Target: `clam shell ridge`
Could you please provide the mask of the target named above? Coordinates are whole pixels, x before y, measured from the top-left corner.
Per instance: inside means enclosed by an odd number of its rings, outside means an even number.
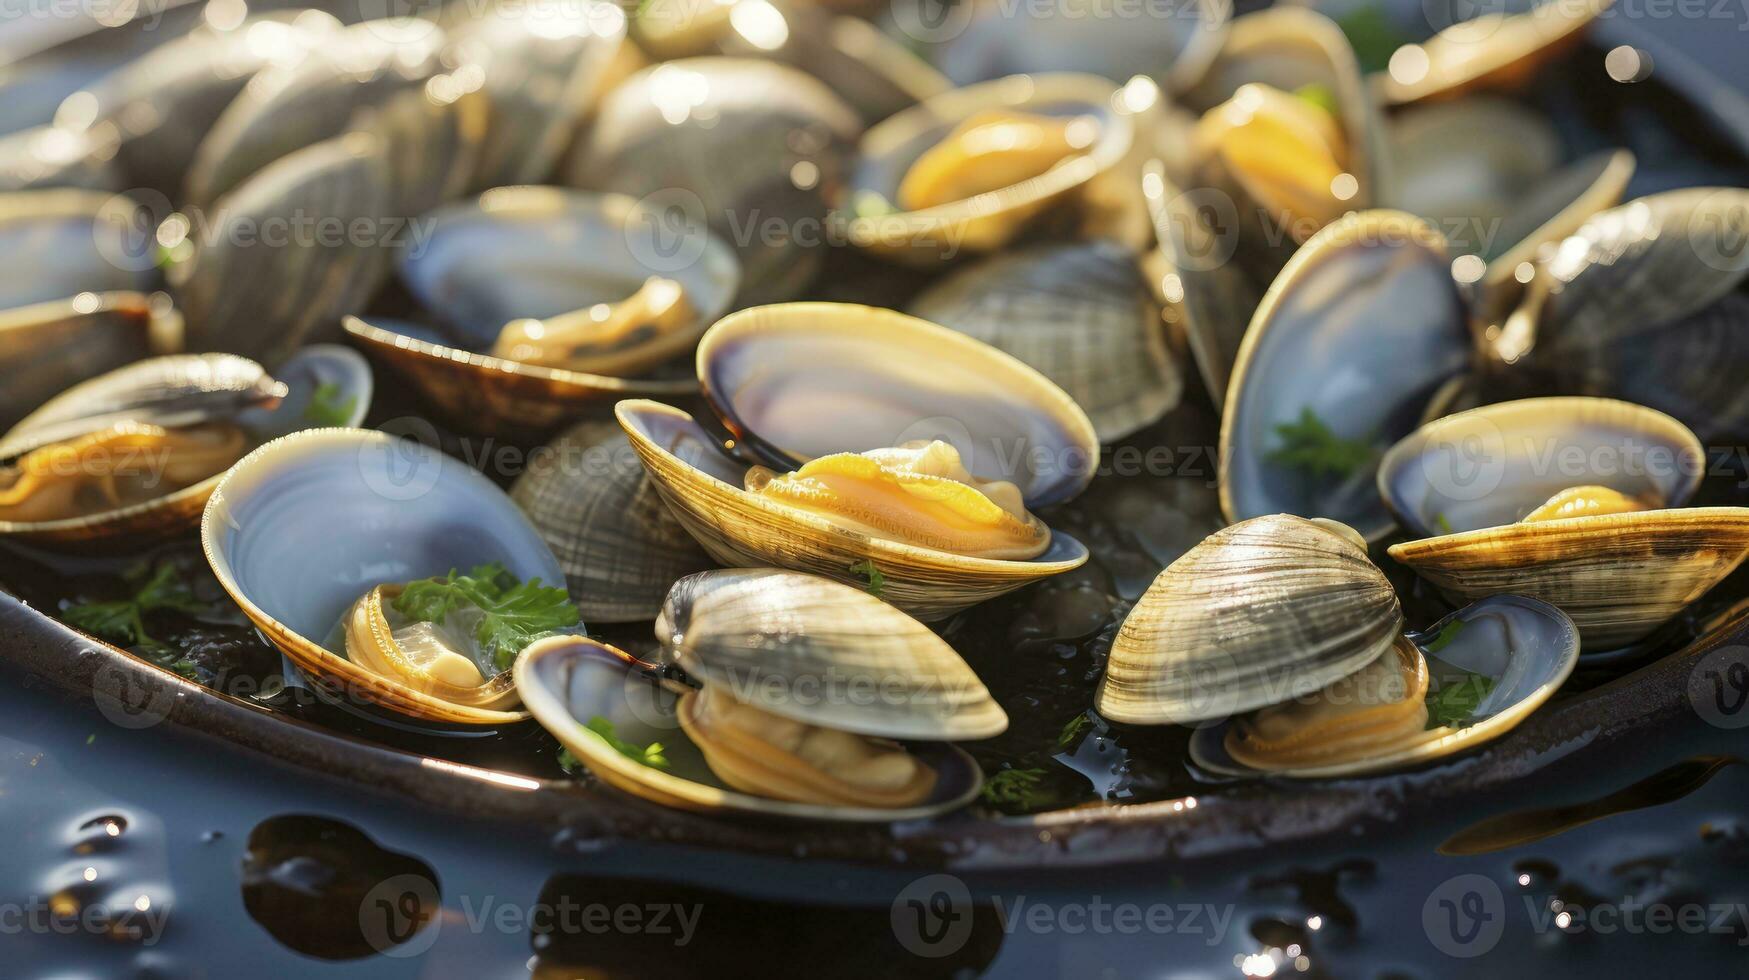
[[[876,737],[950,741],[994,736],[1007,728],[1007,717],[966,662],[934,632],[892,606],[859,589],[816,576],[774,569],[733,569],[702,572],[679,580],[670,592],[654,627],[665,652],[702,683],[719,685],[740,700],[793,720]]]
[[[1287,515],[1272,515],[1241,522],[1213,534],[1163,571],[1127,616],[1114,641],[1095,704],[1102,715],[1115,721],[1145,724],[1188,723],[1225,717],[1310,693],[1362,668],[1390,648],[1401,630],[1404,616],[1390,582],[1353,540],[1323,524]]]

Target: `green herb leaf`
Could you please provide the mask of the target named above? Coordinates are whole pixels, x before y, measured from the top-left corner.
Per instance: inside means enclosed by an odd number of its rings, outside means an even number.
[[[885,580],[884,574],[875,566],[872,560],[865,559],[849,566],[849,571],[853,574],[863,577],[865,581],[864,590],[877,598],[882,596],[884,590]]]
[[[190,585],[179,577],[173,563],[161,562],[154,570],[142,565],[124,576],[137,591],[131,599],[74,604],[63,609],[60,616],[63,622],[117,645],[136,646],[152,652],[161,652],[168,649],[145,630],[144,617],[150,613],[162,610],[198,615],[208,611],[208,606],[196,598]]]
[[[1337,19],[1338,26],[1342,29],[1353,47],[1363,72],[1372,73],[1386,70],[1391,57],[1398,48],[1412,40],[1393,25],[1382,4],[1366,4]]]
[[[1441,512],[1434,515],[1435,523],[1441,534],[1451,534],[1455,531],[1444,513]]]
[[[1472,723],[1477,709],[1494,687],[1495,679],[1485,675],[1467,673],[1461,678],[1447,680],[1427,696],[1429,714],[1428,728],[1449,727],[1462,728]]]
[[[1088,712],[1082,712],[1071,719],[1062,729],[1059,734],[1057,743],[1059,749],[1067,749],[1074,745],[1080,737],[1092,724],[1092,719]]]
[[[658,742],[651,743],[648,747],[642,748],[616,737],[614,723],[601,716],[594,716],[584,727],[602,738],[616,751],[628,758],[647,766],[661,770],[667,770],[670,765],[664,754],[664,747]]]
[[[1368,441],[1343,439],[1337,435],[1308,407],[1303,409],[1298,422],[1278,424],[1275,428],[1280,445],[1267,455],[1271,461],[1305,471],[1315,476],[1347,477],[1371,463],[1376,453]]]
[[[469,605],[483,612],[474,635],[486,657],[500,669],[507,669],[522,650],[537,639],[578,624],[581,617],[563,587],[543,587],[539,578],[523,583],[497,562],[473,568],[467,576],[452,569],[447,576],[410,582],[392,604],[397,611],[411,620],[436,623]]]
[[[979,795],[984,802],[998,807],[1016,809],[1039,809],[1051,802],[1056,796],[1045,783],[1046,771],[1040,768],[1005,769],[988,776]]]
[[[1322,109],[1334,117],[1339,117],[1339,107],[1334,91],[1327,86],[1319,83],[1309,83],[1294,90],[1295,95],[1305,101]]]
[[[357,405],[357,395],[340,400],[344,390],[336,383],[325,383],[317,386],[303,413],[304,420],[317,427],[342,427],[350,422]]]
[[[1466,621],[1454,618],[1446,623],[1432,640],[1426,644],[1425,649],[1429,652],[1439,652],[1449,645],[1468,625]]]
[[[561,746],[556,757],[558,763],[562,770],[568,774],[575,775],[581,768],[581,763],[569,748]]]

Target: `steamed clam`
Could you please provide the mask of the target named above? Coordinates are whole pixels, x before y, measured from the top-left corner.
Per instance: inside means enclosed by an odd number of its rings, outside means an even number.
[[[1071,498],[1089,482],[1099,452],[1090,421],[1062,391],[1008,355],[941,327],[885,310],[817,302],[755,308],[726,317],[708,332],[699,349],[700,376],[707,396],[741,452],[769,466],[750,468],[683,411],[653,402],[621,402],[615,413],[674,515],[718,562],[736,566],[780,565],[863,585],[879,576],[883,598],[923,619],[934,619],[1085,562],[1087,549],[1064,534],[1051,532],[1031,512]]]
[[[0,194],[0,248],[13,258],[0,269],[0,309],[10,309],[53,300],[64,300],[79,294],[118,291],[148,292],[157,279],[149,249],[149,220],[140,205],[125,196],[70,189],[51,189]]]
[[[861,158],[838,210],[850,242],[884,256],[916,264],[940,263],[963,251],[990,252],[1009,242],[1051,206],[1073,199],[1129,155],[1134,137],[1133,119],[1120,109],[1117,86],[1087,75],[1048,74],[1036,76],[1020,75],[944,92],[869,129],[860,143]]]
[[[497,598],[514,587],[537,591],[564,576],[540,537],[502,491],[470,467],[414,442],[356,429],[324,429],[293,434],[262,445],[238,464],[213,493],[200,524],[204,552],[219,582],[267,638],[321,690],[349,708],[377,707],[427,722],[468,726],[504,725],[522,719],[510,680],[505,646],[487,647],[476,597]],[[563,593],[548,587],[536,598],[557,606]],[[418,588],[427,591],[417,604],[399,600]],[[565,630],[582,630],[572,608]]]
[[[1626,403],[1594,398],[1536,398],[1498,404],[1453,415],[1428,424],[1391,449],[1379,467],[1379,491],[1413,539],[1390,547],[1390,554],[1452,596],[1471,599],[1510,592],[1535,597],[1559,607],[1575,621],[1588,651],[1610,650],[1643,639],[1730,573],[1749,555],[1749,507],[1687,507],[1704,473],[1704,452],[1692,432],[1662,413]]]
[[[661,375],[668,364],[688,355],[707,326],[730,305],[740,279],[733,253],[701,225],[622,197],[539,187],[504,187],[427,215],[430,239],[399,255],[398,277],[438,325],[349,317],[344,327],[370,354],[405,374],[426,397],[459,424],[478,431],[541,430],[578,414],[590,404],[633,395],[677,395],[693,390],[691,381]]]
[[[601,778],[624,790],[662,803],[691,809],[847,820],[897,820],[937,814],[961,807],[976,795],[982,779],[975,762],[946,742],[991,737],[1006,729],[1008,719],[964,661],[932,631],[863,591],[818,577],[780,570],[750,568],[699,573],[676,582],[655,625],[663,660],[679,666],[698,687],[653,679],[623,654],[590,641],[561,638],[537,643],[516,667],[517,686],[533,714]],[[648,743],[660,741],[660,757],[652,758]]]
[[[191,526],[222,475],[253,447],[280,435],[314,425],[355,424],[367,409],[371,392],[369,371],[357,354],[343,348],[315,346],[301,352],[270,376],[256,363],[229,355],[176,355],[145,360],[77,385],[43,404],[0,438],[0,534],[50,543],[75,543],[108,540],[127,535],[155,536]]]
[[[37,406],[74,385],[156,353],[167,353],[180,343],[181,321],[163,294],[149,296],[132,292],[91,293],[0,311],[0,361],[8,380],[0,392],[0,427],[10,427]]]
[[[1535,0],[1523,12],[1490,9],[1478,16],[1439,26],[1440,30],[1425,42],[1404,46],[1393,55],[1388,71],[1378,78],[1377,92],[1389,105],[1449,97],[1480,89],[1518,88],[1529,82],[1543,66],[1578,44],[1591,24],[1612,5],[1613,0]]]

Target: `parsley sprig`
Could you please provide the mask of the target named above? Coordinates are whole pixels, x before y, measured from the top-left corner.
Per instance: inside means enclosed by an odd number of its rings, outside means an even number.
[[[863,587],[868,593],[878,598],[883,594],[885,582],[885,576],[870,559],[865,559],[849,566],[849,571],[863,579],[865,583]]]
[[[601,737],[614,750],[627,757],[646,766],[661,770],[667,770],[669,766],[663,745],[657,741],[641,748],[618,737],[613,723],[604,717],[598,715],[592,717],[585,728]]]
[[[358,402],[356,395],[342,399],[343,390],[338,383],[324,383],[317,386],[303,412],[304,420],[318,427],[344,427],[351,419]]]
[[[473,568],[467,576],[453,569],[445,576],[409,582],[393,603],[395,609],[409,620],[440,623],[452,615],[477,609],[480,615],[473,632],[485,661],[501,670],[508,668],[523,649],[536,640],[580,623],[580,615],[563,587],[543,587],[539,578],[523,582],[507,571],[498,561]]]
[[[1466,672],[1462,677],[1445,680],[1429,693],[1426,701],[1429,713],[1428,728],[1448,727],[1461,728],[1473,723],[1475,714],[1481,703],[1495,687],[1495,677]]]
[[[1271,461],[1305,471],[1313,475],[1346,478],[1372,462],[1376,453],[1368,441],[1346,439],[1336,435],[1310,407],[1305,407],[1297,421],[1276,425],[1275,430],[1280,445],[1267,455]]]
[[[169,611],[198,615],[208,612],[208,605],[196,597],[191,586],[179,576],[172,562],[161,562],[154,568],[142,565],[123,576],[136,591],[130,599],[72,604],[61,610],[61,620],[67,624],[118,645],[135,646],[146,652],[161,654],[169,651],[169,647],[149,634],[144,619],[153,612]]]
[[[1025,810],[1040,809],[1052,802],[1057,795],[1046,781],[1047,772],[1041,768],[1011,769],[1001,770],[988,776],[982,788],[980,795],[983,802],[1002,809]]]

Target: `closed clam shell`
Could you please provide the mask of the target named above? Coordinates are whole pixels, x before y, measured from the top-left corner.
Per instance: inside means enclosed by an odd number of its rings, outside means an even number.
[[[656,211],[680,213],[689,224],[704,224],[735,249],[742,268],[741,303],[760,303],[792,298],[808,286],[824,257],[826,206],[822,193],[842,182],[860,125],[855,113],[820,82],[793,68],[769,62],[736,58],[697,58],[665,63],[637,73],[607,96],[585,139],[562,169],[563,184],[642,198]]]
[[[1058,385],[1087,413],[1101,442],[1116,441],[1154,422],[1177,404],[1183,390],[1178,368],[1166,346],[1160,308],[1142,277],[1134,255],[1114,242],[1050,244],[1003,253],[957,271],[919,295],[908,308],[910,314],[953,329],[1013,355]]]
[[[1292,465],[1275,455],[1289,444],[1282,429],[1312,423],[1354,446],[1380,451],[1415,428],[1423,407],[1438,388],[1469,365],[1473,349],[1464,305],[1451,275],[1445,240],[1425,221],[1400,212],[1374,211],[1351,214],[1321,230],[1295,254],[1264,296],[1245,335],[1228,389],[1218,449],[1222,507],[1231,521],[1280,512],[1341,520],[1373,541],[1387,533],[1392,523],[1375,489],[1376,460],[1369,458],[1344,471],[1329,472]]]
[[[1680,420],[1708,445],[1721,438],[1749,438],[1749,388],[1740,382],[1749,370],[1749,295],[1738,290],[1695,313],[1659,327],[1635,333],[1609,345],[1584,350],[1562,365],[1561,374],[1585,391],[1651,406]]]
[[[1738,286],[1749,271],[1749,188],[1699,187],[1656,193],[1598,213],[1556,247],[1554,254],[1543,263],[1523,307],[1535,322],[1532,355],[1552,365],[1585,349],[1607,345],[1626,335],[1666,324],[1711,305]]]
[[[679,691],[655,678],[653,667],[612,647],[580,637],[554,637],[533,643],[516,662],[516,688],[531,714],[601,781],[623,791],[665,806],[706,813],[752,815],[763,819],[820,820],[882,824],[929,818],[956,810],[975,800],[982,785],[982,771],[969,755],[949,743],[913,742],[906,750],[937,773],[936,786],[928,799],[911,807],[885,808],[809,804],[756,796],[733,789],[715,774],[680,725],[676,709]],[[668,766],[660,770],[630,759],[586,725],[598,718],[610,723],[616,737],[639,746],[661,743]]]
[[[1260,293],[1236,262],[1230,261],[1237,245],[1229,228],[1220,227],[1219,208],[1211,188],[1182,191],[1169,178],[1166,167],[1155,160],[1144,170],[1142,186],[1156,234],[1156,253],[1167,322],[1183,334],[1209,394],[1217,408],[1223,405],[1238,350],[1260,299]]]
[[[125,196],[73,189],[47,189],[0,194],[0,251],[11,257],[0,269],[0,310],[67,298],[86,292],[150,291],[157,277],[149,246],[151,220],[139,205]]]
[[[928,627],[863,590],[821,577],[776,569],[741,568],[700,572],[674,583],[654,627],[666,654],[702,684],[716,686],[746,703],[796,721],[875,737],[949,741],[993,737],[1007,728],[1007,717],[960,655]]]
[[[123,292],[119,293],[84,293],[70,299],[46,302],[0,312],[0,371],[9,379],[0,392],[0,427],[10,427],[48,399],[78,384],[145,357],[172,344],[181,326],[166,297]]]
[[[674,516],[718,563],[737,567],[783,567],[865,586],[869,567],[883,578],[882,598],[919,619],[932,621],[1052,575],[1072,570],[1087,561],[1087,549],[1068,535],[1054,531],[1047,552],[1028,561],[971,558],[893,542],[840,528],[822,518],[782,506],[742,488],[747,466],[721,452],[720,444],[683,411],[654,402],[632,399],[616,406],[617,418]]]
[[[1467,725],[1431,725],[1421,736],[1398,743],[1377,744],[1365,756],[1341,762],[1274,767],[1263,773],[1235,761],[1224,745],[1231,724],[1199,728],[1192,736],[1188,752],[1200,768],[1218,774],[1240,776],[1270,775],[1297,778],[1341,778],[1413,767],[1462,752],[1504,736],[1547,701],[1569,677],[1579,661],[1579,636],[1571,619],[1552,605],[1522,596],[1502,595],[1482,600],[1455,612],[1422,632],[1405,634],[1398,643],[1414,645],[1436,683],[1476,683],[1470,674],[1490,679],[1488,690],[1477,702]]]
[[[1414,54],[1393,56],[1391,70],[1381,74],[1376,89],[1384,103],[1394,105],[1429,99],[1449,98],[1480,89],[1511,89],[1525,86],[1544,65],[1575,47],[1597,17],[1612,6],[1613,0],[1533,0],[1528,10],[1517,4],[1502,8],[1446,7],[1444,21],[1430,17],[1429,22],[1441,28],[1431,39],[1410,47]],[[1487,11],[1478,16],[1456,21],[1455,14],[1476,9]],[[1440,8],[1427,7],[1429,15]]]
[[[314,333],[337,323],[342,315],[362,305],[374,293],[386,273],[385,244],[395,233],[384,219],[393,207],[394,193],[380,143],[368,134],[354,133],[293,152],[257,173],[225,198],[215,228],[202,232],[193,257],[172,272],[172,285],[186,320],[190,348],[228,351],[269,361],[283,357]],[[355,239],[351,230],[364,221],[378,237],[371,240]]]
[[[489,107],[485,93],[456,84],[445,86],[429,86],[397,92],[387,97],[381,104],[360,109],[349,128],[368,132],[380,139],[394,194],[393,216],[417,216],[461,195],[473,179],[488,138]]]
[[[1403,616],[1394,589],[1347,528],[1286,515],[1273,515],[1239,522],[1213,534],[1164,569],[1126,617],[1114,641],[1095,701],[1100,714],[1114,721],[1143,724],[1185,724],[1224,717],[1303,696],[1359,670],[1389,650],[1402,628]]]
[[[1559,168],[1562,152],[1558,134],[1546,115],[1503,97],[1480,94],[1459,100],[1408,107],[1382,123],[1391,160],[1391,183],[1381,192],[1389,205],[1437,222],[1475,222],[1477,236],[1511,216],[1516,202],[1547,175]]]
[[[416,719],[465,726],[501,726],[527,718],[522,712],[478,708],[438,699],[360,666],[322,645],[342,616],[363,594],[384,583],[402,583],[496,561],[523,581],[560,582],[563,573],[533,527],[502,491],[470,466],[427,447],[385,433],[343,428],[300,432],[265,444],[238,463],[213,493],[201,521],[202,548],[220,584],[261,632],[325,692],[341,698],[343,707],[376,706]]]
[[[1433,535],[1391,546],[1390,554],[1450,595],[1471,599],[1500,594],[1527,595],[1558,606],[1576,622],[1587,650],[1603,652],[1645,637],[1735,569],[1749,553],[1749,509],[1732,507],[1685,508],[1705,472],[1705,453],[1697,439],[1676,420],[1650,409],[1601,398],[1542,398],[1488,406],[1445,418],[1422,428],[1389,453],[1380,468],[1380,491],[1411,533]],[[1605,486],[1632,497],[1651,498],[1658,509],[1521,523],[1521,518],[1562,489],[1591,485]]]
[[[189,206],[209,208],[255,173],[297,149],[345,134],[359,108],[381,104],[397,92],[422,88],[445,70],[440,55],[445,43],[444,31],[426,20],[393,18],[356,24],[325,38],[309,57],[264,70],[225,110],[201,143],[188,172],[185,197]]]
[[[697,358],[699,380],[719,417],[747,450],[785,472],[819,456],[897,446],[916,440],[938,439],[954,444],[968,470],[983,479],[1016,483],[1030,509],[1067,501],[1086,487],[1098,467],[1099,443],[1087,414],[1059,387],[1014,357],[942,326],[889,310],[836,303],[790,303],[740,310],[714,324],[700,343]]]
[[[511,496],[550,547],[565,572],[569,593],[586,621],[615,623],[653,620],[668,590],[677,579],[713,566],[710,558],[671,514],[623,434],[613,423],[584,422],[564,432],[545,449],[511,488]]]
[[[870,128],[859,145],[859,157],[837,215],[851,243],[897,261],[926,266],[949,261],[964,253],[993,252],[1014,239],[1047,209],[1083,194],[1095,180],[1122,164],[1136,142],[1134,116],[1119,109],[1116,85],[1093,75],[1063,73],[1011,76],[941,93]],[[899,187],[914,163],[969,119],[996,110],[1094,121],[1093,139],[1083,152],[1058,164],[1040,176],[968,198],[913,211],[899,210]]]

